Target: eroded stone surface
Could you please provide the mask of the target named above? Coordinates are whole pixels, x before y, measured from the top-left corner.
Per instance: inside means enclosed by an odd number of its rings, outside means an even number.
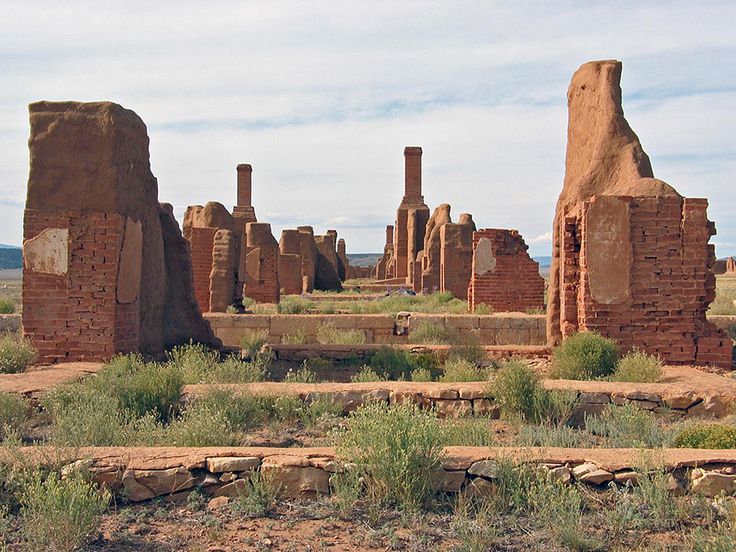
[[[143,243],[142,224],[139,222],[127,217],[125,224],[125,232],[123,238],[123,244],[121,249],[118,267],[117,290],[117,301],[120,303],[130,303],[136,300],[138,297],[141,285],[142,261],[142,249]]]
[[[58,275],[66,274],[69,267],[69,232],[67,228],[46,228],[34,237],[24,241],[23,248],[23,256],[24,268],[33,272]]]

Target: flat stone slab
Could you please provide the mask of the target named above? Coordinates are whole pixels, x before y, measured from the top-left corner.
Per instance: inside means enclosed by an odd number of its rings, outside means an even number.
[[[94,362],[73,362],[55,365],[34,367],[25,372],[14,374],[0,374],[0,392],[11,393],[16,393],[35,398],[39,397],[52,388],[63,383],[69,382],[95,372],[101,369],[102,364]]]

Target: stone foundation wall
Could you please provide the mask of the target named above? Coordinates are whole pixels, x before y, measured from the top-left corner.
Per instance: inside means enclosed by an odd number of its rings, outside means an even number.
[[[332,448],[275,448],[235,447],[181,448],[165,447],[133,448],[112,447],[80,449],[78,459],[62,469],[88,470],[96,481],[127,497],[132,502],[140,502],[158,497],[183,498],[196,489],[206,496],[236,498],[245,492],[248,480],[254,472],[269,473],[279,488],[282,498],[312,498],[331,493],[333,475],[348,469]],[[593,487],[635,483],[640,475],[633,469],[641,463],[641,451],[630,449],[617,449],[613,455],[611,450],[599,449],[448,447],[442,451],[440,466],[432,475],[432,484],[438,492],[463,493],[470,497],[479,497],[494,492],[498,461],[502,459],[538,465],[564,483],[578,482]],[[736,487],[736,454],[732,451],[664,450],[657,454],[664,470],[670,474],[670,489],[673,494],[691,493],[714,497],[722,493],[733,494]],[[42,463],[44,457],[56,457],[51,450],[36,451],[26,447],[21,453]]]
[[[411,327],[416,328],[422,322],[456,330],[459,334],[488,345],[542,345],[546,343],[544,315],[439,315],[417,313],[407,317],[397,317],[390,315],[308,315],[237,315],[214,313],[206,313],[205,317],[218,337],[228,346],[238,346],[244,333],[253,330],[268,331],[271,343],[281,343],[284,336],[304,335],[309,342],[315,342],[317,329],[324,324],[330,324],[339,329],[357,329],[364,332],[366,343],[408,343],[411,338]]]

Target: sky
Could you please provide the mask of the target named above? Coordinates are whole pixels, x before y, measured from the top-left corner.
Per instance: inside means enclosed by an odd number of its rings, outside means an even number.
[[[236,164],[253,164],[253,201],[259,221],[270,222],[277,240],[282,229],[311,224],[319,234],[333,227],[346,241],[349,254],[382,251],[386,225],[392,223],[403,192],[403,146],[423,147],[423,192],[428,206],[451,203],[453,218],[470,211],[479,228],[518,228],[535,256],[550,255],[553,209],[563,183],[567,117],[566,92],[572,73],[585,61],[617,58],[624,63],[622,82],[625,115],[652,160],[655,175],[688,197],[706,197],[719,234],[713,238],[719,256],[736,255],[736,203],[732,194],[736,180],[736,2],[712,0],[706,3],[667,1],[550,2],[434,1],[238,1],[17,2],[0,0],[0,243],[20,244],[28,167],[28,103],[38,100],[114,101],[136,112],[148,126],[152,170],[159,182],[159,199],[173,204],[180,220],[187,205],[218,201],[231,208],[236,200]]]

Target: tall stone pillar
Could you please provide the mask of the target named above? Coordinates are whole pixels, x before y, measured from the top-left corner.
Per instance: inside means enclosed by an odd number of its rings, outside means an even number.
[[[413,280],[413,269],[416,255],[422,248],[424,241],[424,229],[429,218],[429,209],[425,203],[422,194],[421,147],[408,146],[404,149],[405,167],[405,192],[397,212],[394,237],[395,277],[400,278],[405,278],[410,285]]]

